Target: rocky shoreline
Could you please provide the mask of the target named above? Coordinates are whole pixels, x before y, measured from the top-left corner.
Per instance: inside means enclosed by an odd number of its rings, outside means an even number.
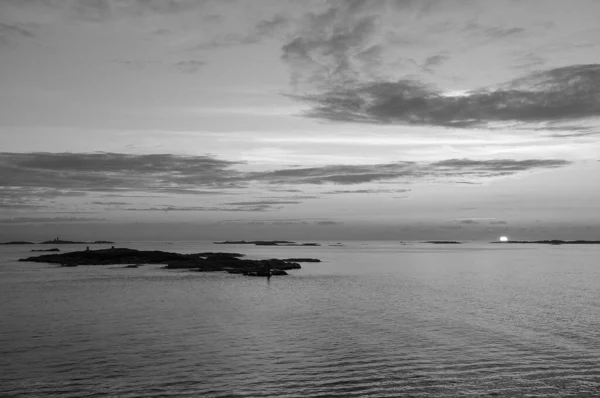
[[[245,255],[238,253],[208,252],[186,254],[158,251],[145,251],[126,248],[110,248],[112,249],[89,250],[71,252],[56,254],[48,254],[20,259],[17,261],[24,262],[38,262],[58,264],[64,267],[73,267],[87,265],[124,265],[128,268],[135,268],[144,264],[164,264],[166,269],[182,269],[200,272],[206,272],[223,271],[235,274],[254,276],[288,275],[286,271],[301,268],[299,262],[317,262],[321,260],[308,258],[290,259],[279,259],[257,260],[241,259]]]

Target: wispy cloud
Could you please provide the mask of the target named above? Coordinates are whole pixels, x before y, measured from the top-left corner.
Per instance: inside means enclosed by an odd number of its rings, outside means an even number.
[[[199,60],[186,60],[184,61],[180,61],[175,64],[175,66],[179,71],[183,73],[192,74],[198,72],[206,63],[206,62]]]
[[[210,156],[134,155],[107,153],[93,154],[85,153],[0,153],[0,186],[6,187],[2,194],[5,203],[14,203],[24,196],[43,198],[59,196],[83,196],[90,193],[123,196],[137,191],[153,195],[213,195],[229,193],[228,188],[235,188],[234,194],[259,184],[264,188],[265,184],[312,185],[334,184],[351,185],[385,180],[389,181],[408,182],[440,180],[453,181],[460,177],[461,182],[513,175],[524,172],[557,168],[569,165],[569,161],[558,159],[539,159],[517,160],[506,159],[486,160],[452,159],[436,162],[400,162],[366,165],[332,165],[313,167],[278,169],[258,172],[242,171],[235,167],[241,163],[216,159]],[[406,189],[387,189],[363,188],[354,190],[325,191],[330,194],[393,193],[406,192]],[[278,200],[229,202],[233,205],[254,205],[297,204],[291,197]]]
[[[18,23],[0,23],[0,46],[7,45],[11,45],[12,41],[21,38],[29,38],[35,36],[33,32],[24,24]]]
[[[131,211],[154,212],[262,212],[275,210],[279,210],[281,207],[274,207],[268,204],[261,204],[257,205],[247,205],[229,207],[207,206],[156,206],[144,208],[126,208],[122,210]]]
[[[311,86],[320,87],[345,84],[357,80],[361,71],[371,70],[378,57],[379,48],[372,46],[369,40],[372,35],[377,32],[379,19],[375,13],[385,7],[385,2],[349,1],[331,1],[326,9],[321,12],[306,14],[292,40],[285,44],[282,48],[282,59],[291,67],[292,81],[296,87]]]
[[[303,202],[297,201],[289,201],[291,200],[285,201],[286,200],[278,201],[273,201],[268,200],[264,201],[246,201],[234,202],[224,203],[228,205],[247,206],[261,206],[266,205],[270,206],[273,205],[294,204],[298,204]]]
[[[324,226],[326,226],[343,225],[344,223],[343,222],[335,221],[319,221],[314,223],[317,225]]]
[[[50,188],[60,190],[72,190],[117,192],[136,191],[166,193],[207,194],[207,191],[195,191],[197,187],[211,188],[224,185],[228,179],[239,176],[239,172],[231,171],[230,166],[240,163],[221,160],[208,156],[179,156],[167,154],[145,155],[135,155],[107,153],[0,153],[0,186],[16,186],[34,188]]]
[[[573,120],[600,116],[600,64],[585,65],[576,65],[539,72],[509,82],[499,87],[477,90],[458,96],[449,96],[438,90],[417,81],[405,80],[393,82],[371,82],[348,86],[338,86],[320,93],[294,97],[312,105],[312,109],[305,116],[328,121],[383,124],[406,124],[463,127],[481,127],[493,122],[533,122]]]
[[[45,200],[49,200],[59,198],[73,198],[86,196],[87,192],[56,189],[52,188],[34,187],[10,186],[4,186],[0,185],[0,209],[33,209],[46,207],[48,206],[40,201]]]
[[[521,172],[548,169],[565,166],[571,163],[565,160],[549,159],[512,160],[508,159],[488,160],[451,159],[432,163],[422,162],[400,162],[372,165],[336,165],[319,167],[287,169],[256,173],[249,173],[244,178],[248,180],[262,181],[274,184],[282,183],[307,184],[324,184],[328,183],[345,185],[358,184],[384,180],[399,180],[410,181],[440,179],[451,177],[474,178],[486,178],[512,175]]]
[[[89,218],[67,217],[16,217],[14,218],[0,219],[0,224],[6,224],[29,223],[54,223],[77,222],[103,221],[106,219],[100,218]]]
[[[338,190],[323,192],[322,194],[330,195],[341,194],[370,194],[393,193],[399,193],[410,192],[412,189],[359,189],[357,190]]]

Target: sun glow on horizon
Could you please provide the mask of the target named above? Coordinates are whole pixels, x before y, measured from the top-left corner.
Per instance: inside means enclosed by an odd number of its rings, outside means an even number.
[[[508,240],[509,240],[507,236],[502,236],[498,239],[502,242],[508,242]]]

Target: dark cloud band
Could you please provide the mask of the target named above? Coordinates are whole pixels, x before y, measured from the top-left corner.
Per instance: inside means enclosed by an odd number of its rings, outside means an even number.
[[[294,97],[311,105],[312,109],[305,116],[328,121],[382,124],[405,124],[459,127],[480,127],[492,122],[532,122],[567,121],[600,116],[600,64],[572,66],[540,72],[509,82],[501,87],[472,91],[459,96],[449,96],[433,88],[415,81],[377,82],[340,86],[314,94]]]

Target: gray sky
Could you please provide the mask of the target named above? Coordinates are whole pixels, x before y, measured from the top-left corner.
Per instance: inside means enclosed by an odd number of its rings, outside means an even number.
[[[0,0],[0,239],[85,235],[91,238],[198,239],[245,238],[350,239],[495,239],[504,233],[514,238],[598,238],[600,229],[600,59],[600,1],[428,1],[394,0],[369,1],[229,0]]]

